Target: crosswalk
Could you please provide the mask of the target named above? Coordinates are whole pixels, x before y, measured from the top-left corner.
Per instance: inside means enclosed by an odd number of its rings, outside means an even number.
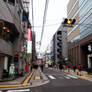
[[[17,90],[13,90],[1,91],[0,92],[30,92],[30,89],[19,89]]]
[[[78,79],[78,77],[71,75],[62,75],[64,76],[60,75],[47,75],[48,77],[49,78],[53,80],[58,79],[69,79],[67,80],[72,79]]]
[[[47,76],[52,79],[57,79],[51,75]]]

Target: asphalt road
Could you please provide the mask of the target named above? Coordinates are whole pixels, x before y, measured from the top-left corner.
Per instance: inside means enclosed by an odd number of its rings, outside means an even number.
[[[81,79],[75,76],[65,73],[49,69],[44,69],[44,74],[49,78],[50,82],[47,84],[37,87],[28,88],[24,89],[14,90],[8,90],[5,92],[92,92],[92,82],[88,81],[84,79]]]

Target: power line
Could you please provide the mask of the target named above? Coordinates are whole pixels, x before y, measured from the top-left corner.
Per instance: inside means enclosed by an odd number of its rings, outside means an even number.
[[[40,45],[40,49],[41,47],[43,34],[44,32],[44,28],[46,20],[47,13],[48,5],[49,0],[46,0],[45,5],[44,14],[43,19],[43,23],[41,36]]]
[[[33,9],[33,0],[31,0],[32,4],[32,29],[34,32],[34,15],[33,12],[34,14]]]
[[[45,25],[45,27],[57,25],[61,24],[62,23],[57,23],[55,24]],[[38,28],[43,26],[32,26],[34,27],[38,27]]]

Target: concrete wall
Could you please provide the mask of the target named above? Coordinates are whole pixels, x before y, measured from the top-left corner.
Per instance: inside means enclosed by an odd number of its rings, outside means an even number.
[[[6,3],[2,0],[0,0],[0,19],[2,19],[11,23],[13,23],[13,19],[12,15],[9,10]],[[12,7],[13,13],[14,11],[14,7]]]
[[[13,54],[12,50],[13,50],[12,46],[9,45],[9,43],[2,39],[0,39],[0,53],[2,53],[7,54],[12,56]]]

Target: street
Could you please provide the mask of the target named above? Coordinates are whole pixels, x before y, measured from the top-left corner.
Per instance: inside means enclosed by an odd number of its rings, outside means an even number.
[[[48,77],[50,81],[50,83],[42,86],[40,87],[30,89],[33,91],[31,92],[92,92],[91,86],[92,88],[92,82],[90,82],[86,80],[78,78],[79,77],[72,76],[68,74],[62,72],[58,72],[51,70],[46,69],[44,72]]]
[[[50,82],[44,85],[36,87],[24,88],[22,89],[8,90],[2,92],[92,92],[92,82],[88,81],[84,79],[81,79],[73,75],[72,75],[62,72],[50,69],[44,69],[44,73],[48,78],[50,81]]]

